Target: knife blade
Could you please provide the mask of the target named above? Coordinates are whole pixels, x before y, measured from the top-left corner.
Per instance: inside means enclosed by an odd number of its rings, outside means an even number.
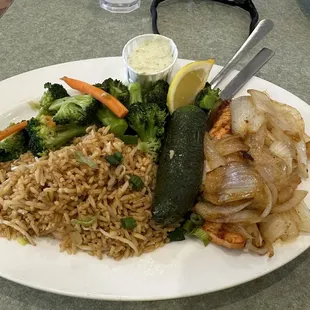
[[[273,51],[267,48],[260,49],[260,51],[230,82],[220,93],[220,99],[210,112],[209,115],[207,124],[208,130],[212,128],[215,119],[217,115],[219,109],[223,101],[229,100],[233,98],[236,93],[261,69],[275,54]]]
[[[213,79],[210,83],[213,89],[217,87],[224,77],[228,75],[239,61],[246,56],[249,52],[251,50],[261,41],[262,41],[273,28],[275,24],[271,20],[267,19],[263,19],[265,20],[260,21],[252,33],[235,54],[227,64],[223,68]]]

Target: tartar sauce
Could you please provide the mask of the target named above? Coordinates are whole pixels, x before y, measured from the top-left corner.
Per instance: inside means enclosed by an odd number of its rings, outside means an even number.
[[[139,74],[149,75],[157,73],[169,67],[173,62],[172,52],[170,44],[167,40],[160,38],[153,38],[155,39],[145,41],[129,55],[128,60],[129,66]]]

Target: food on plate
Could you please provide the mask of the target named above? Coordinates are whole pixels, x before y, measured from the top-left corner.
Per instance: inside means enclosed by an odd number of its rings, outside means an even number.
[[[124,135],[128,128],[128,124],[125,118],[120,118],[113,113],[108,107],[102,105],[97,112],[97,117],[100,122],[105,126],[110,126],[110,131],[118,136]],[[128,87],[124,85],[121,81],[117,80],[113,80],[112,78],[109,78],[100,83],[95,84],[95,86],[103,90],[119,100],[123,104],[127,107],[129,102],[130,98]]]
[[[123,84],[120,80],[109,78],[100,83],[97,83],[93,86],[95,86],[110,94],[114,97],[116,98],[123,104],[127,107],[130,97],[129,91],[127,86]]]
[[[1,141],[21,131],[27,127],[27,121],[23,121],[17,124],[12,124],[7,128],[4,130],[0,132],[0,141]]]
[[[150,103],[154,103],[160,106],[161,109],[166,110],[167,110],[167,94],[169,90],[169,83],[163,80],[158,80],[148,88],[147,89],[144,93],[144,99],[145,101]]]
[[[25,129],[27,125],[27,121],[24,121],[18,124],[13,124],[5,130],[0,133],[1,138],[0,139],[0,162],[5,162],[17,159],[24,153],[27,152],[28,144],[28,137],[27,133]]]
[[[220,223],[216,223],[206,222],[203,226],[203,228],[208,234],[212,242],[220,246],[223,246],[227,248],[234,249],[240,249],[244,248],[246,242],[246,238],[240,234],[237,233],[233,231],[229,231],[229,226],[227,230],[224,224]]]
[[[169,88],[167,99],[167,103],[170,113],[172,113],[179,107],[191,104],[195,101],[197,95],[205,86],[209,76],[209,74],[215,62],[212,58],[208,60],[192,62],[180,69],[174,77]]]
[[[45,83],[46,90],[40,101],[38,116],[2,131],[0,175],[0,234],[9,239],[17,239],[20,244],[36,244],[36,237],[51,237],[60,240],[60,249],[69,253],[75,253],[80,250],[100,258],[104,255],[119,259],[152,251],[168,242],[168,233],[174,230],[177,225],[161,228],[152,218],[151,206],[157,167],[156,160],[164,135],[167,113],[166,100],[169,84],[163,81],[158,81],[151,87],[146,88],[136,83],[127,87],[118,80],[108,79],[94,86],[102,91],[109,90],[113,95],[114,100],[122,100],[130,111],[125,118],[120,118],[107,106],[103,105],[92,96],[84,93],[72,96],[59,84]]]
[[[118,136],[123,135],[124,135],[128,128],[128,124],[126,120],[122,118],[118,118],[113,112],[106,107],[104,106],[103,106],[98,109],[96,117],[104,126],[109,126],[111,132]]]
[[[194,104],[207,112],[211,110],[220,99],[219,92],[220,94],[220,89],[212,89],[210,84],[207,82],[205,86],[197,95],[195,99]]]
[[[231,131],[231,117],[230,102],[226,101],[220,104],[219,110],[216,113],[213,125],[209,132],[210,136],[215,138],[220,139]]]
[[[90,127],[84,137],[76,138],[72,144],[38,159],[29,153],[12,163],[15,168],[12,172],[8,163],[1,166],[0,205],[1,203],[0,222],[0,234],[9,239],[23,237],[29,244],[35,244],[35,237],[52,237],[60,241],[60,250],[73,254],[80,250],[100,258],[104,255],[119,259],[152,251],[168,242],[167,234],[174,228],[161,228],[151,220],[151,204],[155,181],[156,165],[153,161],[151,156],[138,150],[136,146],[127,145],[110,133],[108,126],[97,129]],[[119,161],[112,161],[111,156],[116,157]]]
[[[103,90],[103,89],[79,80],[74,79],[67,77],[63,77],[62,80],[72,88],[86,94],[90,95],[97,100],[102,103],[106,106],[117,116],[121,118],[125,117],[127,115],[128,111],[126,107],[115,97]]]
[[[153,215],[156,222],[166,225],[178,223],[192,208],[195,202],[201,184],[204,160],[203,147],[204,134],[206,129],[206,123],[207,119],[205,113],[199,108],[194,105],[189,105],[177,109],[173,114],[170,120],[159,163],[156,186],[153,205]]]
[[[279,240],[285,241],[298,237],[301,232],[310,232],[310,211],[304,201],[308,192],[297,188],[308,175],[309,136],[305,132],[305,125],[301,115],[296,109],[273,100],[265,93],[257,90],[248,90],[248,95],[221,102],[219,89],[212,89],[207,79],[214,61],[192,62],[178,72],[170,85],[162,80],[146,85],[135,82],[128,85],[111,78],[93,85],[64,76],[63,82],[82,93],[71,96],[62,85],[47,83],[38,107],[38,114],[30,119],[11,125],[0,133],[0,235],[9,239],[15,239],[22,245],[35,245],[38,237],[49,237],[59,240],[61,250],[71,254],[84,251],[101,259],[105,255],[118,260],[152,251],[170,242],[196,238],[205,246],[211,243],[234,250],[241,250],[262,255],[274,256],[274,243]],[[215,116],[213,123],[208,127],[213,112]]]
[[[50,105],[56,100],[65,97],[69,96],[67,92],[63,86],[59,84],[55,83],[53,84],[49,82],[48,82],[43,85],[46,90],[43,95],[39,103],[40,103],[40,113],[44,115],[48,115],[50,114],[49,109]]]
[[[248,90],[249,96],[239,97],[224,105],[210,132],[205,134],[205,168],[206,174],[203,181],[201,195],[194,209],[206,221],[203,227],[209,234],[212,242],[231,248],[244,248],[249,251],[272,256],[274,252],[272,244],[278,239],[285,240],[296,237],[303,231],[310,232],[310,211],[303,201],[308,192],[297,189],[303,178],[308,178],[306,146],[310,140],[305,133],[304,121],[297,110],[287,105],[275,102],[264,93],[256,90]],[[235,239],[231,239],[232,233]]]
[[[130,98],[129,112],[127,118],[129,126],[137,133],[140,139],[138,146],[139,150],[152,154],[156,158],[160,151],[165,131],[166,119],[168,113],[166,107],[163,106],[162,102],[158,102],[148,101],[148,99],[153,99],[152,96],[144,98],[142,92],[141,85],[137,83],[132,83],[129,88],[130,94]]]
[[[164,37],[160,36],[155,36],[151,39],[146,40],[138,45],[129,55],[127,60],[130,67],[134,70],[139,74],[146,75],[150,75],[155,74],[162,71],[166,69],[173,64],[173,54],[171,45],[170,40]]]
[[[53,114],[53,120],[57,125],[68,124],[68,123],[80,125],[85,125],[90,124],[94,121],[98,107],[98,101],[89,95],[75,95],[77,96],[66,97],[59,99],[55,100],[49,107],[49,111]]]
[[[29,140],[28,147],[32,154],[36,156],[41,156],[52,150],[57,150],[62,146],[70,142],[73,138],[84,135],[87,127],[74,124],[56,125],[50,116],[45,116],[43,115],[29,120],[26,129]]]

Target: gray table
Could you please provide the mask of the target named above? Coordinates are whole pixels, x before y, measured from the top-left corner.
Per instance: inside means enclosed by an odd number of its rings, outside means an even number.
[[[0,21],[0,80],[27,71],[44,66],[81,59],[120,55],[123,45],[133,36],[151,31],[151,23],[149,13],[150,0],[144,0],[140,11],[127,15],[112,15],[99,8],[97,0],[16,0]],[[230,309],[310,309],[310,250],[291,263],[267,276],[238,287],[220,292],[196,297],[169,301],[140,303],[136,302],[128,303],[83,300],[55,295],[30,289],[0,278],[0,309],[106,309]],[[159,26],[162,34],[172,37],[178,45],[181,58],[195,59],[216,58],[218,64],[224,64],[247,37],[249,17],[241,10],[206,1],[176,0],[167,0],[159,9],[160,17]],[[285,88],[310,103],[310,5],[308,0],[254,0],[262,18],[271,18],[275,23],[275,29],[263,44],[276,51],[276,56],[258,75]]]

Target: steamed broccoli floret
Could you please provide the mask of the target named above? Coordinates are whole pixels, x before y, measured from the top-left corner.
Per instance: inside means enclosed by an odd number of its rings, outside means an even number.
[[[50,105],[56,100],[65,97],[69,96],[69,95],[62,85],[58,84],[52,84],[48,82],[44,84],[44,88],[48,89],[44,92],[44,93],[40,101],[40,115],[44,114],[49,115],[51,112],[49,110]]]
[[[130,99],[129,101],[130,105],[134,103],[141,102],[141,103],[143,102],[142,93],[142,88],[140,83],[136,82],[129,84]]]
[[[208,111],[212,109],[217,101],[220,99],[219,92],[220,94],[220,89],[211,89],[211,85],[207,82],[205,86],[197,95],[195,99],[194,104],[204,110],[206,110]]]
[[[131,97],[130,98],[129,112],[127,118],[128,123],[131,128],[136,131],[140,139],[138,147],[141,151],[146,152],[152,154],[156,158],[160,150],[161,146],[161,142],[164,135],[165,125],[167,114],[167,112],[154,103],[142,102],[141,88],[140,84],[136,83],[132,83],[129,87]]]
[[[28,148],[28,141],[27,132],[24,130],[21,131],[12,135],[8,137],[4,140],[0,142],[0,162],[5,162],[17,159],[23,154],[27,152]]]
[[[95,86],[107,92],[116,98],[123,104],[126,106],[128,106],[130,94],[128,88],[121,81],[116,79],[114,80],[111,78],[109,78],[102,82],[103,83],[98,83],[93,86]]]
[[[86,125],[94,122],[99,105],[97,100],[88,95],[76,95],[78,96],[67,97],[56,100],[52,103],[48,110],[55,114],[53,119],[56,124],[71,124]]]
[[[156,156],[159,151],[161,147],[161,141],[164,135],[165,121],[167,114],[163,111],[156,105],[146,103],[142,104],[138,102],[130,105],[127,119],[128,119],[129,126],[137,132],[141,141],[138,146],[141,151],[149,153]]]
[[[110,132],[114,133],[116,135],[123,135],[126,131],[128,127],[128,125],[126,120],[118,117],[110,110],[107,107],[103,106],[98,110],[97,115],[97,119],[105,126],[110,126]]]
[[[42,156],[51,150],[56,150],[68,143],[74,138],[78,136],[84,135],[86,131],[86,127],[74,125],[60,126],[62,125],[56,125],[52,122],[50,117],[46,116],[42,116],[30,119],[26,129],[28,133],[29,137],[29,148],[32,153],[36,156]]]
[[[167,105],[166,104],[167,100],[167,96],[169,88],[169,83],[163,80],[160,80],[156,82],[152,86],[144,95],[144,101],[148,103],[154,103],[160,106],[161,109],[167,109]]]
[[[130,108],[128,115],[128,120],[130,125],[139,135],[140,139],[144,142],[149,140],[149,138],[163,137],[164,133],[164,128],[166,116],[165,112],[159,109],[159,107],[155,105],[135,103]]]

